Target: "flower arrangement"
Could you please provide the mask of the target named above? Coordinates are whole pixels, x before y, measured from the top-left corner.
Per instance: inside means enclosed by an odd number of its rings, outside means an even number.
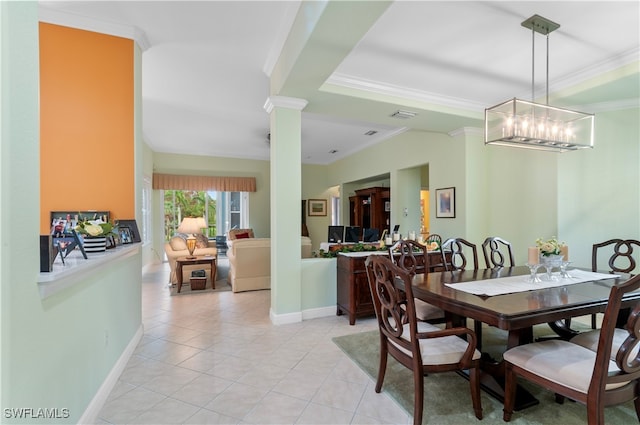
[[[111,235],[115,235],[115,232],[113,231],[114,227],[111,223],[103,221],[99,219],[97,220],[86,220],[79,222],[75,228],[77,232],[88,237],[106,237]]]
[[[543,256],[547,257],[553,255],[561,255],[561,248],[567,245],[563,242],[559,242],[555,236],[554,236],[546,241],[539,237],[536,241],[536,245]]]

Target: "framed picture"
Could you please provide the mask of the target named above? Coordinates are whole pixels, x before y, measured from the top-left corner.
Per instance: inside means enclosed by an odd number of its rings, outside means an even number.
[[[391,206],[390,201],[385,201],[384,208],[385,208],[385,212],[390,212],[391,210]]]
[[[436,189],[436,218],[455,218],[455,187],[449,188]]]
[[[119,234],[122,244],[128,244],[133,243],[133,240],[130,228],[120,225],[119,228]]]
[[[118,220],[118,227],[128,227],[131,238],[131,242],[135,243],[141,242],[141,236],[139,232],[137,224],[135,219],[128,219],[124,220]],[[122,243],[125,243],[124,240]],[[130,242],[126,242],[126,243],[130,243]]]
[[[111,249],[116,247],[116,241],[114,236],[112,235],[110,235],[106,237],[106,249]]]
[[[327,199],[308,199],[308,216],[327,216]]]

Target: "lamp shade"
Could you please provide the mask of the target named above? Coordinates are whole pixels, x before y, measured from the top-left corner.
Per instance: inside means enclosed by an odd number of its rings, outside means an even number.
[[[207,227],[207,225],[203,217],[184,217],[177,231],[181,233],[190,234],[201,233],[203,229]]]

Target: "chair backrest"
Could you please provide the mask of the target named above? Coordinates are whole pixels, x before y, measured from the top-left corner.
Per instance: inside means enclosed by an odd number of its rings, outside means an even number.
[[[393,244],[389,249],[389,258],[394,264],[413,275],[425,273],[427,269],[428,259],[426,246],[412,240],[400,240]]]
[[[611,352],[615,328],[623,297],[627,294],[640,288],[640,274],[623,283],[614,285],[611,290],[600,331],[594,370],[588,392],[589,397],[602,398],[597,394],[605,394],[606,385],[614,384],[620,387],[620,383],[631,382],[626,388],[618,388],[613,391],[618,393],[605,402],[619,399],[622,394],[634,393],[637,383],[632,382],[640,379],[640,352],[638,348],[640,341],[640,301],[635,307],[629,317],[624,328],[628,335],[613,357]],[[609,371],[609,360],[614,357],[620,371],[615,373]],[[616,339],[620,338],[617,334]]]
[[[472,266],[474,270],[478,270],[478,263],[477,248],[475,244],[469,242],[462,238],[450,238],[444,242],[441,249],[450,253],[450,259],[447,263],[447,270],[452,271],[459,270],[463,270],[467,268],[468,263],[472,260]],[[468,261],[466,251],[471,253],[471,257]]]
[[[487,268],[505,267],[505,262],[508,257],[509,262],[508,267],[514,267],[515,263],[510,242],[507,241],[499,237],[487,237],[482,245],[485,263]]]
[[[442,244],[442,239],[440,235],[438,234],[429,234],[425,241],[426,246],[427,245],[431,243],[436,242],[440,247]]]
[[[370,255],[365,262],[369,286],[379,327],[381,333],[388,338],[392,345],[399,346],[410,352],[413,358],[420,358],[420,352],[418,339],[409,337],[401,338],[406,331],[404,325],[409,323],[409,332],[414,336],[417,332],[417,322],[415,308],[415,302],[412,291],[412,274],[393,264],[389,258],[381,255]],[[402,283],[405,289],[399,288],[398,278]]]
[[[612,273],[630,273],[635,270],[638,262],[634,258],[634,245],[637,249],[635,257],[640,259],[640,241],[631,239],[626,240],[620,239],[613,239],[603,242],[594,244],[592,250],[592,271],[598,271],[598,252],[602,252],[606,249],[610,254],[608,261],[608,265]]]

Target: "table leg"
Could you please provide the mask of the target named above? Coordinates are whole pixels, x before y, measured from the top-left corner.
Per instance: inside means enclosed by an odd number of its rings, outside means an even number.
[[[177,262],[176,266],[177,280],[177,293],[180,293],[183,282],[182,262]]]
[[[480,361],[480,382],[481,388],[494,398],[504,403],[504,384],[505,366],[503,360],[498,361],[492,357],[489,353],[483,352]],[[515,346],[532,342],[533,338],[533,331],[531,327],[530,328],[520,329],[510,331],[507,339],[507,349]],[[514,410],[518,411],[539,404],[538,400],[522,386],[518,385],[516,393],[516,400]],[[468,378],[468,370],[460,372],[464,377]]]

